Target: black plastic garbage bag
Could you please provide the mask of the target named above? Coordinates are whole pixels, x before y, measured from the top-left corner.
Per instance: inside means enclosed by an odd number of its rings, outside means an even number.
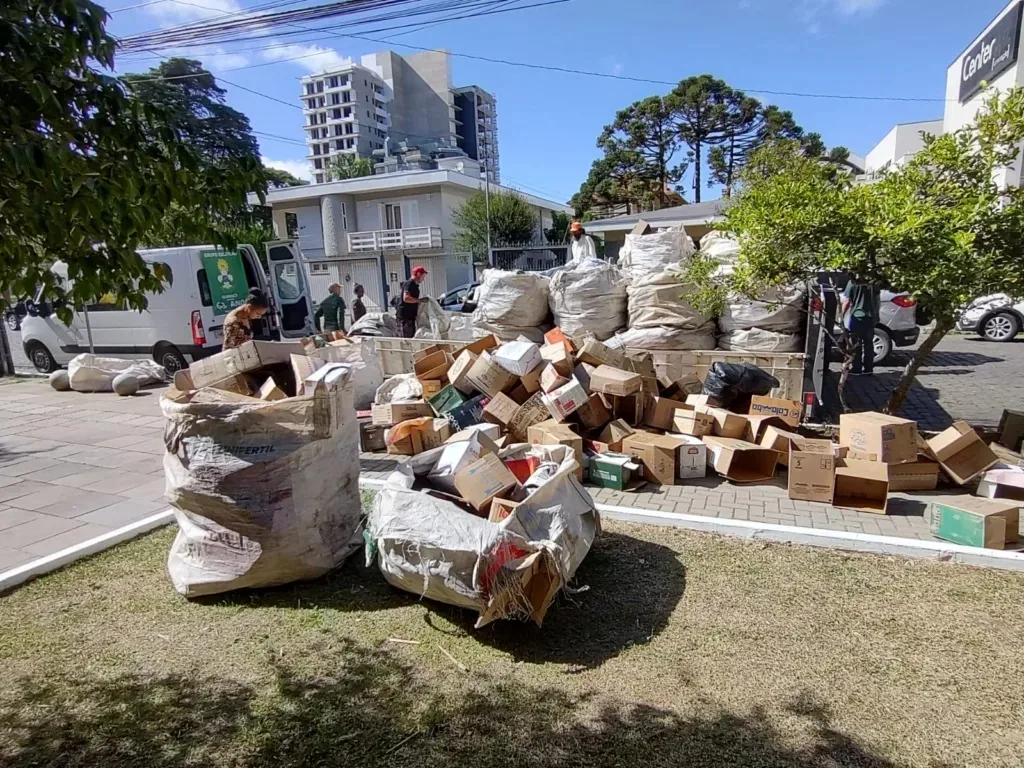
[[[756,395],[768,395],[772,389],[779,387],[780,383],[777,379],[755,365],[747,363],[731,363],[715,362],[710,367],[703,384],[702,393],[716,398],[724,407],[728,407],[739,399]]]

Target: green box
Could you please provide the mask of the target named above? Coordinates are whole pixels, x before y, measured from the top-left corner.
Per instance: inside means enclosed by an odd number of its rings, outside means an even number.
[[[974,497],[963,497],[945,502],[933,502],[930,511],[930,531],[934,537],[967,546],[1000,549],[1004,549],[1019,542],[1019,502],[981,499]]]
[[[435,395],[428,399],[428,403],[439,417],[445,415],[456,408],[465,403],[467,398],[457,389],[451,385],[447,385]]]
[[[595,486],[614,490],[623,490],[632,482],[633,473],[641,467],[629,456],[618,454],[597,454],[589,457],[588,481]]]

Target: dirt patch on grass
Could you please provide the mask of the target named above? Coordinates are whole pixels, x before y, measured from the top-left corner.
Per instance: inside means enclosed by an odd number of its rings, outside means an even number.
[[[393,590],[356,556],[339,573],[314,583],[188,602],[173,593],[163,569],[172,533],[164,530],[42,579],[0,599],[0,765],[9,766],[386,766],[850,766],[1019,765],[1024,694],[1017,680],[1020,628],[1024,622],[1024,577],[933,563],[845,555],[610,522],[578,574],[577,585],[590,588],[560,599],[543,629],[505,622],[475,632],[471,614]]]

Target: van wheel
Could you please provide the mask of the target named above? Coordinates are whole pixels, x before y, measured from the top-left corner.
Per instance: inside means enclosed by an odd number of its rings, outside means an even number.
[[[30,342],[26,347],[26,353],[36,369],[42,373],[48,374],[58,370],[59,366],[47,348],[41,342]]]
[[[183,370],[188,367],[187,363],[178,349],[172,345],[168,344],[158,345],[154,350],[153,358],[159,364],[164,367],[167,372],[172,375],[178,371]]]

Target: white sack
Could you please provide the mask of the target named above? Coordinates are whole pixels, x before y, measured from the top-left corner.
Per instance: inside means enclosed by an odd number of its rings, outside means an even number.
[[[364,343],[358,342],[339,346],[329,345],[309,352],[310,357],[324,360],[331,363],[343,363],[349,365],[351,369],[350,377],[355,410],[366,410],[372,406],[377,390],[385,382],[377,355],[372,342],[368,341]]]
[[[169,553],[168,570],[176,591],[190,597],[316,578],[338,567],[357,546],[361,512],[359,490],[359,437],[349,374],[345,374],[332,390],[273,402],[256,402],[209,387],[190,394],[172,388],[160,400],[165,419],[165,472],[168,500],[174,508],[179,531]]]
[[[767,353],[804,352],[804,334],[779,332],[755,328],[727,332],[718,339],[718,348],[722,350]]]
[[[538,329],[548,323],[549,311],[549,279],[538,273],[516,272],[493,269],[486,269],[478,293],[478,304],[473,316],[475,327],[493,333],[502,341],[513,340],[520,335],[525,335],[535,342],[542,342],[543,332]]]
[[[103,357],[86,353],[77,356],[68,363],[68,375],[71,389],[81,392],[111,392],[114,378],[126,372],[136,378],[141,386],[165,382],[167,378],[166,370],[153,360],[131,360]]]
[[[612,336],[618,330],[626,326],[626,289],[627,281],[620,270],[612,264],[595,259],[588,259],[575,266],[561,270],[551,279],[549,303],[555,325],[559,327],[569,336],[578,337],[589,335],[602,341]]]
[[[368,313],[351,325],[353,326],[348,330],[347,335],[352,336],[395,337],[399,335],[398,328],[395,318],[387,313]]]
[[[635,278],[628,287],[629,328],[633,330],[647,328],[667,328],[697,332],[714,333],[714,323],[712,319],[702,314],[689,304],[688,299],[698,291],[694,284],[682,282],[683,274],[679,269],[669,268]]]
[[[712,326],[696,331],[668,328],[647,328],[627,330],[606,341],[606,346],[613,349],[633,348],[638,349],[667,351],[684,350],[712,350],[716,348],[716,341]]]
[[[374,404],[389,404],[393,402],[401,402],[421,400],[423,396],[423,386],[414,373],[396,375],[383,382],[376,391],[374,398]]]
[[[415,338],[436,339],[446,339],[451,323],[450,318],[452,314],[443,310],[436,299],[429,297],[420,301],[418,305]]]
[[[625,242],[619,253],[618,265],[629,275],[645,275],[652,271],[657,271],[691,257],[695,251],[694,243],[680,226],[644,235],[626,234]]]
[[[755,300],[739,294],[729,294],[718,322],[721,331],[726,332],[756,328],[787,333],[799,333],[805,330],[807,302],[807,291],[804,283],[789,287],[767,289]]]
[[[599,531],[599,519],[590,495],[575,478],[577,466],[573,449],[563,446],[514,445],[501,451],[502,460],[532,455],[558,464],[558,471],[498,525],[468,512],[450,502],[413,489],[414,481],[432,471],[445,448],[440,448],[415,456],[390,475],[378,495],[368,519],[367,563],[375,559],[385,579],[392,585],[412,593],[479,612],[478,628],[500,618],[530,618],[539,625],[559,589],[569,582]]]
[[[740,250],[740,244],[736,241],[722,232],[716,230],[710,232],[701,238],[700,254],[710,257],[721,264],[735,264],[739,258]]]
[[[488,335],[489,332],[477,328],[474,324],[472,313],[450,313],[450,326],[446,338],[450,340],[463,341],[470,342]]]

